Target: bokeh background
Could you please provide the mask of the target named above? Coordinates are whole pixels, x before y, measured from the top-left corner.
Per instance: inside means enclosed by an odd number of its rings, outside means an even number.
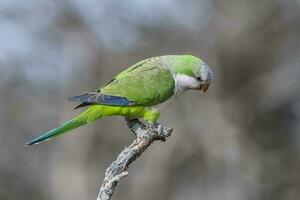
[[[28,1],[0,0],[0,199],[5,200],[35,200],[39,199],[56,200],[95,199],[106,168],[126,145],[130,144],[134,137],[128,129],[123,119],[117,117],[102,120],[40,145],[32,147],[23,147],[25,142],[78,114],[80,110],[72,111],[75,104],[65,101],[70,96],[80,94],[84,91],[94,91],[123,69],[147,57],[168,54],[193,54],[205,60],[214,69],[214,81],[207,93],[188,92],[162,114],[161,123],[176,130],[166,143],[155,143],[129,169],[129,176],[121,181],[112,199],[175,200],[295,200],[300,198],[300,26],[300,0],[225,0],[142,0],[113,1],[107,0],[34,0]]]

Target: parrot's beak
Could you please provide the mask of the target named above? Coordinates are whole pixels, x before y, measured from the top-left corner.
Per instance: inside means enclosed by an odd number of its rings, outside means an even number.
[[[209,83],[204,83],[206,84],[201,84],[199,90],[202,92],[200,93],[205,92],[207,91],[209,87]]]

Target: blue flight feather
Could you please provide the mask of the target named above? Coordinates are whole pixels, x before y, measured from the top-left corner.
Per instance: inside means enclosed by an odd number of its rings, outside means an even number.
[[[67,100],[70,101],[83,102],[87,103],[96,104],[106,105],[117,106],[130,106],[134,105],[134,102],[128,100],[127,98],[123,97],[109,95],[98,93],[92,93],[90,94],[85,94],[77,96],[71,97]]]

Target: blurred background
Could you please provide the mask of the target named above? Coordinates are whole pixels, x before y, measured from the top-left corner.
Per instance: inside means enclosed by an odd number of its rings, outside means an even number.
[[[190,0],[186,1],[174,0],[115,1],[105,0],[33,0],[29,1],[1,0],[0,8],[0,200],[30,200],[41,199],[54,200],[96,199],[99,187],[104,177],[105,170],[123,148],[135,139],[120,116],[102,120],[40,145],[31,147],[23,147],[25,142],[78,114],[80,110],[73,111],[75,104],[66,101],[69,96],[80,94],[84,91],[94,91],[122,70],[140,60],[153,56],[168,54],[191,54],[200,57],[212,67],[214,72],[214,81],[207,93],[188,92],[164,111],[160,122],[166,126],[173,127],[175,131],[166,143],[155,143],[129,168],[129,176],[121,181],[112,199],[175,200],[296,200],[300,198],[300,37],[300,0],[254,0],[250,1],[236,0]]]

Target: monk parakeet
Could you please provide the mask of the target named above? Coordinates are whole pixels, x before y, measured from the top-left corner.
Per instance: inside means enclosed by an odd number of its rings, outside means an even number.
[[[198,90],[205,93],[211,83],[213,74],[211,68],[199,58],[189,55],[165,55],[146,59],[139,62],[126,69],[95,92],[91,93],[85,93],[78,96],[70,97],[69,101],[81,102],[76,108],[89,107],[76,117],[71,120],[64,123],[60,126],[54,129],[49,131],[27,143],[29,145],[36,144],[42,141],[47,140],[81,126],[95,121],[95,120],[110,116],[123,116],[132,119],[142,119],[151,124],[155,124],[159,118],[162,108],[173,100],[177,98],[183,93],[188,90]]]

